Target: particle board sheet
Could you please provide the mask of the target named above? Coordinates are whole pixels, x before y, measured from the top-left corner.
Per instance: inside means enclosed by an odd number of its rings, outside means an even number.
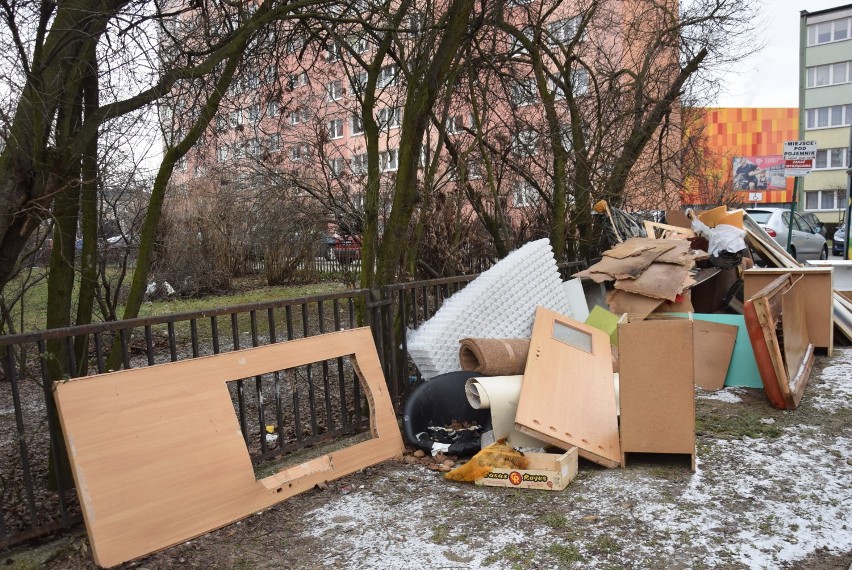
[[[81,378],[55,384],[55,395],[78,494],[96,564],[109,567],[195,537],[269,507],[314,486],[402,454],[403,444],[369,328],[362,328],[195,359]],[[354,356],[353,362],[371,409],[371,439],[256,480],[226,382],[349,355]]]
[[[744,305],[744,314],[751,342],[766,395],[771,404],[778,409],[795,409],[799,405],[809,378],[813,360],[813,344],[809,342],[805,325],[802,293],[791,275],[782,275],[746,301]],[[785,326],[784,319],[789,319],[790,323]],[[780,329],[782,337],[777,336]]]
[[[832,298],[832,292],[834,288],[834,275],[831,267],[816,267],[806,266],[797,268],[755,268],[747,270],[743,273],[744,287],[744,295],[746,299],[750,298],[781,275],[789,274],[793,276],[804,293],[803,298],[805,306],[805,319],[809,339],[815,348],[825,348],[830,356],[833,350],[834,314]]]
[[[694,323],[689,315],[685,318],[657,315],[645,319],[631,315],[624,315],[619,324],[619,392],[621,411],[620,421],[622,454],[633,453],[666,453],[690,455],[693,471],[695,466],[694,339]]]
[[[695,384],[703,389],[713,391],[723,389],[735,346],[738,328],[732,325],[707,321],[694,320],[694,329]]]
[[[634,279],[618,279],[614,285],[615,289],[663,300],[675,301],[677,297],[685,288],[685,284],[694,282],[690,277],[690,268],[682,265],[662,263],[653,263],[643,273]]]
[[[660,223],[648,221],[644,221],[644,226],[649,237],[653,236],[660,239],[683,239],[696,236],[695,232],[691,229]]]
[[[743,315],[714,313],[694,313],[692,316],[695,321],[703,321],[727,324],[737,327],[737,334],[731,359],[725,379],[725,386],[763,388],[763,384],[759,372]],[[687,316],[685,313],[678,316]]]
[[[542,307],[538,307],[532,334],[530,350],[518,404],[515,426],[518,430],[566,450],[576,446],[581,456],[608,467],[618,467],[621,463],[615,391],[613,380],[612,356],[609,336],[604,332]]]

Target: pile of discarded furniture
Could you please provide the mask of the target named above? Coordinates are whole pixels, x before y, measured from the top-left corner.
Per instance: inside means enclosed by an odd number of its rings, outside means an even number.
[[[795,409],[803,397],[815,351],[833,351],[835,323],[846,339],[852,335],[852,295],[835,287],[832,266],[801,266],[742,212],[720,208],[689,217],[673,211],[664,223],[627,223],[603,204],[613,242],[600,261],[563,283],[548,240],[533,241],[513,252],[447,300],[433,316],[407,335],[408,352],[425,381],[408,398],[399,430],[369,328],[349,330],[197,359],[58,382],[55,397],[95,562],[109,567],[181,542],[255,513],[316,485],[403,454],[403,439],[427,452],[474,456],[445,477],[485,485],[560,491],[578,474],[578,456],[608,468],[624,467],[635,453],[683,454],[695,469],[695,386],[709,391],[728,386],[763,388],[773,407]],[[226,382],[345,356],[351,358],[369,404],[371,439],[256,479]],[[753,268],[752,251],[769,267]]]

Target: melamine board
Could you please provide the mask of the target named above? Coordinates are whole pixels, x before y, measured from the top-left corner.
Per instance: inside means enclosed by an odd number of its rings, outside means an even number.
[[[321,483],[402,454],[403,444],[369,328],[362,328],[190,360],[81,378],[55,384],[56,399],[79,497],[95,560],[100,566],[111,566],[190,539],[266,508]],[[226,383],[233,380],[354,354],[355,367],[370,405],[372,439],[256,480]]]
[[[579,448],[581,456],[608,467],[618,467],[621,463],[621,459],[611,353],[609,336],[604,332],[542,307],[537,307],[531,343],[515,420],[516,429],[567,450],[575,446]]]

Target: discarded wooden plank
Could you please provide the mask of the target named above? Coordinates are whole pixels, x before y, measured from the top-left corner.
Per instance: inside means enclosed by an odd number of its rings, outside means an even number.
[[[515,428],[566,450],[576,446],[581,456],[608,467],[618,467],[622,460],[619,439],[616,403],[609,336],[604,332],[544,308],[538,307],[532,334],[530,349],[515,420]]]
[[[647,233],[650,239],[683,239],[696,236],[695,232],[690,229],[677,226],[648,221],[646,220],[644,224]]]
[[[370,330],[362,328],[189,360],[87,377],[54,384],[59,414],[95,562],[108,567],[174,545],[269,507],[319,484],[402,454],[403,444]],[[354,356],[354,366],[370,405],[371,439],[256,480],[226,382],[349,355]]]

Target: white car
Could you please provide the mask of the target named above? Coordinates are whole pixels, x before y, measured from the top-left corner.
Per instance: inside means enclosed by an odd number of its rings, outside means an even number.
[[[819,228],[814,228],[799,214],[795,212],[790,253],[798,261],[808,259],[816,259],[823,260],[828,259],[828,247],[825,239],[821,234]],[[791,213],[788,209],[778,208],[760,208],[756,209],[747,209],[746,213],[772,237],[781,247],[786,249],[790,224]]]

